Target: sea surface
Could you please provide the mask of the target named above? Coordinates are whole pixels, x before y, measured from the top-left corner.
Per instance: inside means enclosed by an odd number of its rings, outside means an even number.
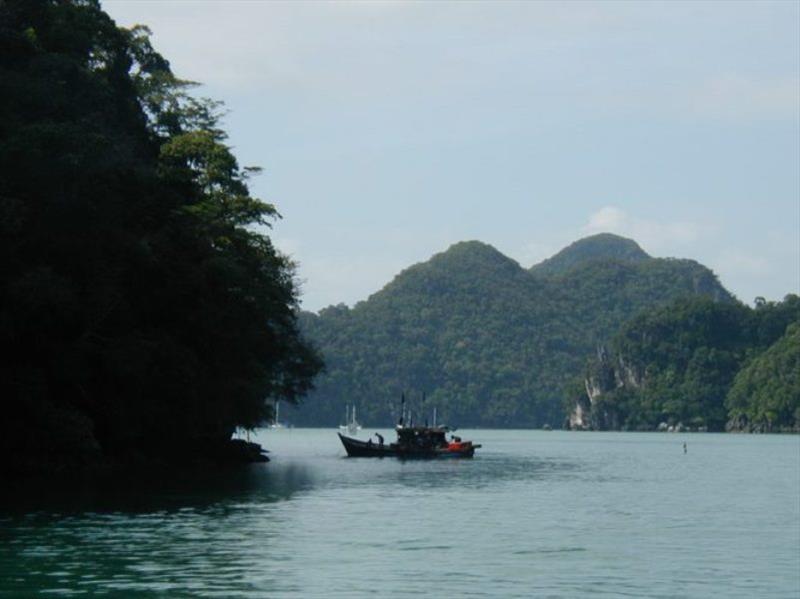
[[[769,435],[662,434],[473,430],[458,433],[484,445],[473,460],[421,461],[346,458],[334,430],[260,430],[255,439],[271,450],[272,463],[222,472],[213,469],[128,478],[98,487],[87,483],[68,489],[59,482],[0,510],[0,597],[102,596],[107,597],[517,597],[800,598],[800,437]]]

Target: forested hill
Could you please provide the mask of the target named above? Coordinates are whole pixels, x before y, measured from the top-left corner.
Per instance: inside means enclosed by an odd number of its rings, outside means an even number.
[[[550,263],[558,266],[532,273],[487,244],[476,241],[458,243],[427,261],[404,270],[386,287],[352,309],[343,305],[328,307],[318,314],[302,313],[300,326],[323,354],[328,371],[317,379],[317,389],[290,418],[298,425],[333,425],[342,420],[346,403],[357,405],[360,420],[374,426],[392,424],[401,392],[412,398],[419,419],[436,407],[443,420],[454,425],[514,427],[518,426],[559,425],[563,418],[562,398],[564,386],[582,371],[587,357],[620,328],[621,324],[642,308],[659,305],[678,297],[701,294],[722,302],[733,300],[710,270],[691,260],[650,258],[631,240],[603,234],[574,244]],[[420,405],[422,392],[426,392],[426,405]]]
[[[563,273],[575,266],[590,261],[606,259],[635,262],[645,261],[651,257],[634,241],[609,233],[602,233],[581,239],[571,244],[553,256],[530,268],[530,272],[541,275],[550,275]]]

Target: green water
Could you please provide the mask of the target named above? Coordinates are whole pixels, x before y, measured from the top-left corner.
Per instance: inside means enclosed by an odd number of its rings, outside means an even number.
[[[0,511],[0,597],[67,596],[146,597],[353,597],[447,596],[452,597],[786,597],[800,597],[800,437],[788,436],[634,434],[521,431],[462,431],[461,435],[484,444],[474,460],[400,462],[392,459],[346,459],[333,430],[262,431],[257,439],[272,450],[273,462],[224,474],[211,471],[122,480],[100,489],[85,485],[67,495],[59,483]]]

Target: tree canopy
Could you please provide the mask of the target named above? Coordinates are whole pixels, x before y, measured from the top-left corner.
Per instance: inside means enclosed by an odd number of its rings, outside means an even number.
[[[157,436],[228,436],[236,426],[252,427],[270,414],[266,398],[294,401],[309,390],[322,361],[297,332],[297,294],[291,261],[275,249],[265,231],[277,214],[275,207],[250,195],[246,179],[253,170],[241,167],[227,145],[219,119],[219,103],[191,96],[192,83],[175,78],[167,61],[152,48],[147,28],[119,29],[95,0],[11,0],[0,2],[0,251],[4,265],[0,277],[0,332],[7,359],[0,365],[6,450],[17,450],[36,434],[66,437],[65,445],[82,451],[90,445],[110,452],[140,446]]]
[[[785,334],[761,354],[757,355],[738,372],[726,397],[726,403],[730,416],[730,427],[739,429],[769,431],[790,428],[800,431],[800,319],[787,327]]]
[[[651,257],[633,240],[608,233],[601,233],[577,240],[551,257],[533,266],[529,270],[533,273],[543,275],[561,274],[580,264],[595,260],[610,259],[633,262],[637,262],[646,260]]]

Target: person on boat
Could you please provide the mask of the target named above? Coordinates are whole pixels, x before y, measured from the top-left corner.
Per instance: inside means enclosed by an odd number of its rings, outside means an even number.
[[[377,431],[375,434],[376,438],[377,437],[379,445],[382,446],[384,445],[384,437],[380,434]]]

